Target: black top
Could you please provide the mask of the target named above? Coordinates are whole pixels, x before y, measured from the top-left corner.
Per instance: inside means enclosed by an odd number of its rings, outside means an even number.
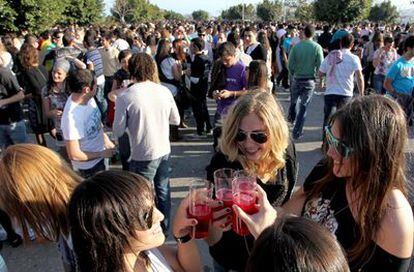
[[[216,262],[225,268],[240,271],[244,271],[249,254],[246,248],[246,242],[250,252],[253,246],[254,239],[252,235],[250,235],[243,237],[230,230],[231,231],[224,232],[221,240],[210,248],[210,253]],[[258,179],[257,184],[261,186],[267,194],[268,199],[273,206],[279,206],[286,202],[290,198],[297,179],[297,167],[295,147],[292,140],[285,153],[286,164],[284,168],[279,170],[276,177],[276,181],[265,183]],[[233,162],[229,161],[223,153],[217,152],[212,158],[209,166],[207,166],[207,179],[212,182],[214,180],[213,175],[214,171],[221,168],[231,168],[237,170],[243,169],[241,164],[237,161]]]
[[[197,97],[205,97],[207,92],[208,84],[208,75],[210,68],[210,62],[207,56],[203,54],[198,54],[194,56],[194,60],[191,64],[191,77],[197,78],[199,79],[198,83],[191,83],[191,89],[190,87],[191,94]]]
[[[49,75],[47,70],[46,69],[43,65],[39,65],[38,67],[34,67],[26,69],[23,70],[22,76],[23,82],[21,82],[22,86],[24,87],[26,95],[27,94],[32,94],[34,98],[35,97],[41,98],[42,90],[47,84],[49,79]]]
[[[122,86],[123,81],[126,80],[130,79],[130,75],[128,71],[127,71],[122,68],[121,67],[114,75],[114,80],[116,80],[118,86]]]
[[[263,45],[259,43],[256,47],[250,54],[253,60],[262,60],[266,62],[267,60],[267,52]],[[246,53],[248,49],[247,47],[246,51]],[[255,45],[250,45],[253,46]]]
[[[347,253],[357,241],[358,231],[357,224],[348,205],[346,197],[346,181],[342,178],[335,178],[323,191],[317,199],[306,199],[302,212],[302,216],[309,218],[318,222],[328,229],[332,233],[336,236],[338,241]],[[349,263],[351,271],[357,271],[372,272],[376,271],[399,272],[407,272],[410,264],[410,258],[405,259],[399,258],[387,252],[379,246],[373,240],[368,250],[368,259],[354,261]],[[325,161],[320,161],[311,172],[305,181],[304,186],[305,192],[310,190],[315,182],[320,179],[329,171]]]
[[[0,67],[0,99],[4,99],[9,98],[15,95],[20,91],[20,87],[15,76],[11,72],[8,68]],[[15,103],[9,104],[0,108],[0,125],[8,125],[12,123],[21,121],[23,118],[23,113],[21,108],[20,101]]]

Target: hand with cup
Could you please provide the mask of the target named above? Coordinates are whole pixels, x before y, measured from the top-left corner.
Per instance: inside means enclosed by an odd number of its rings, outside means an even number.
[[[191,182],[189,192],[189,198],[188,217],[193,218],[197,220],[197,225],[193,229],[192,237],[196,239],[207,238],[211,221],[212,213],[210,205],[212,194],[213,189],[211,183],[206,180],[196,179]]]
[[[250,215],[254,214],[258,212],[258,208],[256,204],[257,198],[257,194],[256,189],[257,185],[256,182],[256,178],[245,171],[241,170],[236,172],[235,177],[232,182],[232,187],[233,201],[234,205],[239,207],[245,213]],[[245,223],[235,214],[233,218],[233,229],[238,235],[244,236],[250,234],[249,230]]]

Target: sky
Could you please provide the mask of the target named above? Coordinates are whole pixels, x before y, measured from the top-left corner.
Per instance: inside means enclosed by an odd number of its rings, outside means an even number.
[[[220,15],[221,11],[231,6],[243,3],[248,4],[256,4],[263,1],[261,0],[198,0],[150,0],[150,3],[155,4],[163,9],[176,11],[182,14],[187,15],[191,14],[194,10],[198,10],[200,9],[208,11],[210,15],[216,16]],[[390,1],[400,9],[410,8],[410,0],[392,0]],[[115,0],[105,0],[106,6],[106,12],[108,13],[113,4]],[[374,0],[374,2],[382,2],[382,0]],[[412,4],[411,7],[414,7]]]

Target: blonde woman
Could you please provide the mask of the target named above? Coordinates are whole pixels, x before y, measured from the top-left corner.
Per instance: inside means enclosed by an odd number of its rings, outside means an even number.
[[[242,169],[257,177],[257,184],[266,191],[270,202],[275,206],[280,206],[289,199],[296,181],[297,171],[295,147],[289,138],[288,126],[281,109],[273,96],[266,92],[257,92],[251,91],[239,99],[237,103],[233,106],[224,122],[223,132],[219,144],[220,151],[213,156],[207,170],[207,179],[213,182],[213,174],[215,170],[222,168],[232,168],[238,170]],[[248,253],[251,249],[254,241],[252,236],[241,237],[231,230],[231,210],[221,208],[213,214],[213,225],[210,229],[209,237],[207,241],[210,247],[210,252],[215,262],[215,271],[222,271],[231,270],[244,271],[248,257]]]
[[[81,179],[76,173],[72,171],[63,159],[55,152],[39,145],[29,144],[17,144],[9,147],[5,150],[0,161],[0,205],[11,217],[15,217],[22,229],[24,237],[28,237],[28,231],[29,227],[33,229],[36,235],[46,240],[53,241],[58,243],[64,265],[65,271],[75,271],[76,267],[74,260],[74,256],[71,245],[67,220],[67,206],[71,194],[75,187],[80,183]]]

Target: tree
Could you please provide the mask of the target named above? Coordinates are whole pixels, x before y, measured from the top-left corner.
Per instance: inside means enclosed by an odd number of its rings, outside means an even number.
[[[112,8],[111,9],[111,13],[115,18],[119,20],[121,24],[125,24],[126,23],[126,19],[127,17],[132,15],[133,14],[133,10],[128,0],[116,0]]]
[[[310,21],[314,19],[314,8],[313,3],[308,3],[308,2],[304,0],[300,0],[296,9],[295,14],[295,18],[298,20],[306,22]]]
[[[6,0],[0,0],[0,34],[4,34],[6,32],[11,31],[15,31],[18,29],[14,23],[14,22],[16,18],[17,14],[14,10],[9,4]]]
[[[182,15],[182,14],[175,12],[171,10],[167,11],[165,11],[164,14],[164,18],[168,20],[185,20],[185,16]]]
[[[226,10],[221,11],[221,18],[229,20],[239,20],[243,19],[243,6],[244,5],[240,4],[238,5],[232,6]],[[253,4],[249,4],[244,6],[244,19],[250,20],[255,18],[255,8]]]
[[[209,19],[209,13],[207,11],[201,10],[197,10],[192,13],[192,17],[194,20],[201,21],[205,21]]]
[[[390,2],[391,1],[387,1],[379,4],[374,5],[371,9],[369,15],[369,20],[376,22],[382,21],[383,22],[389,23],[394,22],[399,18],[399,14],[397,10],[397,7]]]
[[[97,22],[102,16],[104,8],[104,4],[103,0],[70,0],[69,4],[66,9],[64,13],[65,17],[65,23],[75,23],[81,25],[89,25]]]
[[[280,18],[282,14],[282,4],[281,2],[277,0],[273,1],[267,0],[263,0],[263,2],[259,3],[257,6],[257,15],[261,20],[266,21],[271,21],[276,20]]]
[[[351,22],[358,21],[362,19],[367,18],[371,5],[371,0],[315,0],[314,3],[315,18],[321,21],[325,21],[331,23],[347,22]]]

